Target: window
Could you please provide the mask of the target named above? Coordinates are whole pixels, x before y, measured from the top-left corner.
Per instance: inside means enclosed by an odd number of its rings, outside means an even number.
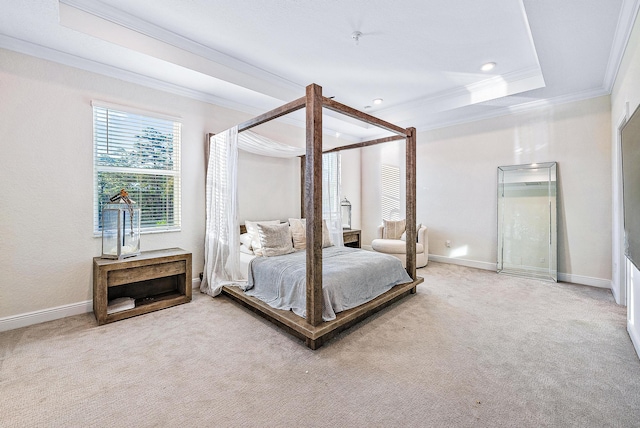
[[[109,202],[109,198],[124,188],[128,191],[130,199],[136,202],[136,206],[141,209],[141,228],[143,232],[179,230],[181,225],[180,172],[180,163],[181,123],[172,118],[153,116],[100,104],[93,102],[94,148],[94,233],[99,234],[101,230],[101,211],[104,204]]]
[[[381,206],[382,218],[386,220],[399,220],[401,212],[400,209],[400,170],[398,167],[386,165],[381,165],[381,182],[382,186],[381,201]]]

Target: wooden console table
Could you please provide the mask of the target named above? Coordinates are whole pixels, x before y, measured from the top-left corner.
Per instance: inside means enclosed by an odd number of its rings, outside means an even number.
[[[343,229],[343,235],[344,245],[348,247],[361,248],[361,230],[353,229]]]
[[[191,301],[192,295],[192,254],[179,248],[143,252],[139,255],[122,260],[103,259],[99,257],[93,258],[93,305],[94,313],[99,325],[112,322]],[[130,297],[135,299],[135,307],[108,314],[108,301],[121,297]]]

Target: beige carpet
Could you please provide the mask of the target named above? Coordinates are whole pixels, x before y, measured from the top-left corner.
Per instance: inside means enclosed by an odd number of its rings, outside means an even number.
[[[0,334],[0,427],[215,426],[290,426],[541,427],[640,427],[640,364],[625,329],[625,308],[616,305],[609,291],[568,284],[556,284],[521,279],[453,265],[433,263],[418,272],[426,279],[415,294],[349,330],[314,352],[274,326],[224,298],[212,298],[196,293],[192,303],[98,327],[91,313]]]

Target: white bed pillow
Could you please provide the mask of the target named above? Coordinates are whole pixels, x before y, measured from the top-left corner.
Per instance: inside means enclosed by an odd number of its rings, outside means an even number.
[[[289,218],[289,222],[292,236],[293,240],[293,247],[297,250],[306,248],[306,219],[297,219]],[[330,235],[326,221],[323,218],[322,227],[322,235],[323,239],[322,246],[324,248],[329,247],[334,245]]]
[[[287,254],[294,252],[289,225],[285,223],[281,224],[272,224],[258,223],[257,226],[261,244],[262,255],[265,257],[269,257]]]
[[[260,240],[257,227],[257,223],[275,225],[280,224],[280,220],[272,220],[270,221],[245,221],[245,225],[248,233],[251,237],[251,246],[253,250],[256,255],[262,255]]]
[[[244,233],[240,235],[240,243],[245,246],[248,250],[252,250],[252,238],[250,234],[248,233]]]
[[[240,252],[243,253],[251,255],[255,255],[254,251],[250,249],[243,243],[241,243],[240,248]]]

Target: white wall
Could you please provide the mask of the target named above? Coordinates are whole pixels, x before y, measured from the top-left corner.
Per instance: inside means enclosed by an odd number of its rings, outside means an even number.
[[[558,237],[559,271],[563,280],[608,287],[611,275],[611,196],[610,103],[609,96],[546,107],[535,110],[419,133],[417,137],[417,221],[429,226],[429,247],[432,258],[495,270],[497,258],[497,166],[558,161],[559,190],[558,217]],[[363,241],[369,244],[380,221],[380,162],[391,163],[390,157],[394,156],[399,167],[404,164],[404,149],[395,149],[391,143],[362,149],[363,203]],[[452,243],[450,249],[444,245],[447,239]]]
[[[613,171],[614,182],[613,193],[619,195],[620,188],[618,126],[621,118],[625,117],[628,109],[629,116],[640,104],[640,20],[636,19],[632,33],[627,45],[611,96],[612,135]],[[640,305],[640,273],[624,256],[624,240],[621,235],[623,226],[622,219],[621,200],[617,197],[614,202],[614,274],[613,290],[620,303],[627,302],[628,319],[627,328],[638,353],[640,354],[640,324],[638,320]]]
[[[281,220],[285,221],[289,218],[300,218],[300,158],[288,159],[259,156],[251,153],[240,151],[238,158],[238,185],[239,221],[241,225],[247,220],[251,221],[264,220]]]
[[[93,156],[91,99],[182,117],[182,230],[178,232],[142,235],[142,251],[171,247],[181,247],[193,253],[193,277],[203,269],[205,163],[204,158],[205,133],[219,132],[249,118],[246,114],[36,58],[0,49],[0,173],[2,194],[0,198],[0,330],[91,310],[92,288],[92,257],[100,255],[100,238],[93,237]],[[267,212],[279,218],[299,213],[299,190],[290,193],[282,192],[282,183],[293,183],[292,188],[299,189],[299,162],[294,159],[295,167],[281,168],[277,160],[257,160],[246,154],[240,161],[240,169],[252,174],[258,184],[242,194],[246,216],[253,216],[257,204],[264,207],[263,197],[277,194],[279,211]],[[299,141],[304,144],[304,130],[279,123],[271,123],[256,130],[267,136],[288,143]],[[268,192],[265,186],[276,183],[281,187]]]
[[[341,182],[342,198],[346,197],[352,205],[352,229],[361,229],[361,208],[362,204],[361,197],[361,149],[341,150]]]

